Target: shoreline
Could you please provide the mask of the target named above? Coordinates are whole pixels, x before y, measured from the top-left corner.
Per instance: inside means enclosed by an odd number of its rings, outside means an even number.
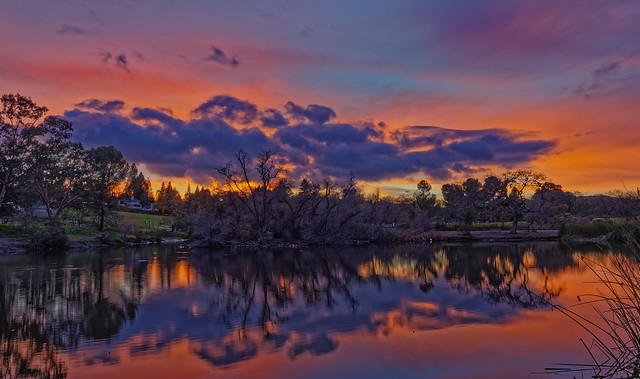
[[[485,243],[489,242],[502,243],[510,243],[540,241],[556,241],[560,240],[558,230],[542,230],[535,232],[522,231],[512,235],[509,231],[473,231],[468,234],[456,231],[432,231],[424,232],[420,235],[413,238],[402,238],[379,241],[363,239],[358,239],[324,243],[315,241],[228,241],[210,245],[196,241],[191,241],[188,245],[190,249],[205,249],[209,247],[226,247],[236,249],[271,248],[295,248],[313,246],[358,246],[365,245],[386,244],[390,245],[408,243]]]
[[[455,231],[431,231],[423,233],[419,238],[402,240],[402,239],[385,241],[357,240],[342,241],[330,243],[316,243],[308,241],[229,241],[211,246],[194,241],[183,239],[170,238],[157,242],[147,241],[140,243],[126,243],[122,245],[111,245],[98,242],[94,239],[75,236],[70,238],[70,247],[68,251],[79,252],[92,249],[115,248],[126,246],[144,246],[156,244],[185,243],[189,249],[201,249],[211,247],[224,247],[245,249],[260,248],[298,248],[312,246],[353,246],[375,244],[426,243],[440,242],[449,243],[512,243],[542,241],[556,241],[560,239],[558,230],[540,230],[535,232],[527,231],[521,231],[516,234],[512,234],[508,231],[473,231],[466,233]],[[11,255],[35,252],[26,246],[27,241],[21,238],[0,236],[0,255]],[[567,240],[573,242],[585,242],[580,238],[575,237]]]
[[[554,241],[559,239],[559,230],[539,230],[534,232],[530,231],[520,231],[515,234],[511,234],[510,231],[501,231],[473,231],[466,233],[455,231],[446,231],[434,232],[429,236],[433,241],[446,242],[517,242],[540,241]]]
[[[187,242],[186,239],[169,238],[158,242],[146,241],[139,243],[126,243],[115,245],[101,243],[92,238],[84,238],[76,236],[70,236],[70,241],[69,249],[65,250],[68,252],[81,252],[86,250],[124,247],[139,246],[145,246],[158,244],[181,243]],[[0,256],[16,255],[21,254],[35,253],[37,251],[28,247],[28,240],[23,238],[0,236]]]
[[[10,237],[0,236],[0,255],[12,255],[28,253],[29,249],[24,246],[25,240],[18,238],[14,237]]]

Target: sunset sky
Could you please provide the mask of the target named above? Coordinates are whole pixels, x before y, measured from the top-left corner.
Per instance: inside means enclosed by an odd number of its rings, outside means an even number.
[[[265,148],[276,151],[292,179],[354,176],[369,189],[376,187],[389,194],[415,188],[416,181],[427,177],[435,186],[472,176],[479,177],[513,168],[530,168],[542,171],[566,189],[593,192],[640,187],[640,35],[640,1],[494,1],[354,0],[350,1],[176,0],[0,0],[0,93],[20,92],[74,123],[75,138],[88,147],[114,144],[129,161],[138,163],[156,186],[159,180],[208,184],[215,169],[241,148],[254,155]]]

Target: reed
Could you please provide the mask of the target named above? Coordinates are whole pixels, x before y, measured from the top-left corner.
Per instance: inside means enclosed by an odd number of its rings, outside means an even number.
[[[585,364],[566,364],[559,367],[547,368],[548,372],[558,373],[581,372],[590,372],[593,378],[640,378],[640,243],[637,237],[638,223],[622,230],[634,253],[630,255],[614,254],[607,264],[582,258],[584,262],[597,278],[600,285],[596,293],[582,296],[581,303],[593,308],[596,316],[589,318],[578,312],[576,307],[566,307],[551,303],[553,308],[568,316],[586,330],[591,340],[590,344],[581,339],[590,356],[593,363]]]

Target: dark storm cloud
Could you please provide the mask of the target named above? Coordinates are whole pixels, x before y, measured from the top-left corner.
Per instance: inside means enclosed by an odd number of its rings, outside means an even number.
[[[64,116],[74,124],[76,139],[88,146],[113,145],[122,151],[129,160],[146,164],[154,173],[167,176],[190,176],[205,184],[216,168],[227,162],[235,152],[242,149],[254,156],[264,148],[276,151],[281,163],[294,166],[286,174],[296,181],[305,175],[319,180],[327,176],[344,177],[352,173],[360,180],[381,180],[421,173],[437,180],[448,180],[456,173],[470,173],[482,167],[495,165],[509,167],[526,163],[554,149],[555,141],[534,139],[530,136],[499,129],[458,130],[431,126],[410,126],[391,133],[386,131],[387,125],[370,122],[356,124],[326,122],[335,114],[330,108],[317,105],[304,108],[291,102],[287,104],[287,114],[296,113],[305,117],[294,125],[277,109],[260,110],[256,105],[230,96],[220,95],[210,99],[191,112],[196,118],[181,121],[166,112],[149,108],[134,108],[129,117],[111,113],[113,109],[121,110],[122,104],[91,99],[79,104],[80,109],[66,112]],[[230,123],[253,124],[278,128],[270,137],[256,127],[235,128]]]
[[[269,108],[261,112],[260,119],[262,126],[270,128],[276,128],[287,125],[289,124],[289,120],[285,118],[281,112],[273,108]]]
[[[306,124],[298,124],[280,130],[276,133],[276,137],[288,140],[295,136],[301,137],[311,141],[330,144],[341,142],[346,143],[358,143],[367,141],[369,137],[378,134],[374,130],[367,128],[361,129],[349,124],[329,124],[324,127],[318,127],[314,125]]]
[[[454,172],[472,172],[471,166],[484,165],[495,165],[510,166],[526,163],[537,157],[550,151],[555,145],[554,141],[523,139],[523,136],[504,130],[495,129],[473,130],[469,131],[443,128],[432,126],[411,126],[395,134],[395,143],[385,142],[379,138],[381,131],[365,124],[361,126],[346,124],[299,124],[279,129],[272,137],[279,142],[287,156],[293,156],[293,152],[300,153],[308,155],[314,163],[313,167],[298,167],[295,172],[300,175],[309,172],[317,172],[321,175],[344,176],[352,171],[358,178],[365,180],[380,180],[422,172],[437,179],[449,179]]]
[[[173,118],[172,116],[162,111],[154,109],[148,108],[134,108],[132,111],[131,118],[135,120],[151,121],[155,121],[161,124],[172,125],[182,125],[183,123],[181,120]]]
[[[392,139],[404,148],[410,148],[434,146],[439,146],[443,144],[447,141],[477,137],[480,137],[489,133],[498,134],[508,133],[507,131],[495,129],[468,130],[450,129],[433,126],[426,126],[414,125],[398,131],[391,133]]]
[[[200,117],[218,117],[229,122],[240,122],[244,124],[248,124],[254,121],[258,115],[258,110],[255,105],[231,96],[223,95],[220,95],[213,97],[192,111],[192,113]]]
[[[332,109],[328,107],[314,104],[309,105],[305,108],[302,107],[290,101],[285,105],[286,112],[293,118],[299,120],[303,120],[305,119],[313,123],[318,123],[323,124],[336,117],[336,113]]]
[[[238,130],[219,119],[196,119],[188,121],[177,120],[162,112],[146,108],[135,108],[130,118],[115,114],[82,110],[78,109],[65,112],[64,117],[74,124],[74,138],[89,147],[105,145],[115,145],[131,162],[144,163],[156,174],[167,176],[179,176],[188,175],[194,178],[199,178],[206,183],[216,167],[223,165],[231,155],[241,149],[249,151],[259,151],[270,147],[268,138],[256,128]]]
[[[103,101],[96,99],[88,99],[74,105],[80,108],[100,111],[103,112],[114,112],[118,111],[122,109],[124,105],[124,101],[118,100]]]
[[[215,46],[211,46],[212,53],[203,60],[206,61],[210,61],[214,62],[233,67],[237,67],[239,65],[239,61],[233,56],[229,56],[223,51]]]

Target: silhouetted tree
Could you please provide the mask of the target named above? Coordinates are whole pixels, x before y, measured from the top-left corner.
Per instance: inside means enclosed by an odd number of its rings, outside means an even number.
[[[501,195],[505,205],[510,212],[512,217],[511,234],[517,233],[518,222],[522,220],[524,216],[529,210],[526,200],[526,191],[537,191],[546,181],[546,177],[543,173],[525,169],[518,169],[520,170],[509,171],[503,174],[502,183],[502,190]]]
[[[171,216],[178,216],[178,214],[182,212],[183,205],[183,201],[178,190],[172,187],[171,181],[165,186],[163,181],[161,188],[157,194],[157,200],[155,206],[161,214]]]
[[[86,164],[86,153],[80,143],[75,143],[70,140],[73,131],[71,123],[57,117],[49,116],[41,125],[44,135],[38,142],[34,144],[30,153],[34,162],[29,174],[25,181],[30,189],[35,191],[46,208],[47,214],[51,221],[56,222],[66,207],[86,195],[88,175],[88,168]]]
[[[436,195],[431,193],[432,185],[426,180],[421,180],[417,185],[417,189],[414,193],[415,202],[418,209],[428,213],[432,213],[435,206],[436,200]]]
[[[225,166],[215,169],[222,180],[229,194],[240,203],[242,208],[252,216],[254,229],[262,236],[266,233],[268,220],[271,214],[271,207],[273,203],[271,192],[283,169],[276,166],[274,160],[274,154],[270,151],[264,151],[258,155],[256,160],[252,161],[244,151],[239,151],[235,156],[235,160],[229,161]]]
[[[452,183],[443,185],[441,189],[447,214],[454,219],[460,220],[467,231],[471,230],[472,223],[477,219],[478,215],[487,205],[486,198],[484,195],[483,188],[479,180],[474,178],[470,178],[461,184]]]
[[[128,197],[134,197],[140,201],[141,205],[146,206],[153,202],[154,198],[150,181],[146,178],[142,172],[139,172],[135,164],[132,164],[128,176],[126,188],[124,194]]]
[[[121,152],[112,146],[101,146],[103,147],[93,148],[87,151],[87,162],[89,170],[89,176],[88,183],[90,187],[92,197],[98,208],[100,213],[99,230],[103,232],[105,213],[110,201],[116,197],[116,191],[118,187],[126,178],[129,171],[129,166]]]
[[[575,195],[569,192],[563,191],[561,185],[550,182],[546,182],[539,188],[538,188],[532,197],[530,207],[532,210],[530,217],[531,221],[542,223],[552,223],[558,221],[559,217],[570,213],[575,202]]]
[[[30,98],[17,94],[6,94],[1,96],[2,108],[0,112],[0,206],[5,204],[7,192],[16,185],[19,180],[30,171],[34,163],[32,158],[29,154],[30,150],[37,141],[37,137],[44,131],[35,124],[47,112],[47,108],[36,105]]]

